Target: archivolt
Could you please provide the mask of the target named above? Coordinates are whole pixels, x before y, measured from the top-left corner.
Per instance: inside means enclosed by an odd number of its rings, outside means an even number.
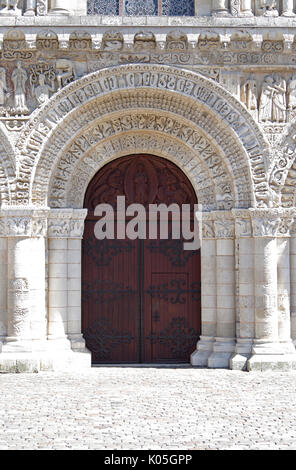
[[[0,206],[5,205],[10,203],[12,199],[12,193],[13,189],[12,185],[15,181],[15,177],[16,173],[15,168],[15,156],[13,148],[9,140],[8,134],[2,124],[0,124]]]
[[[221,147],[211,139],[197,126],[169,112],[150,110],[140,111],[136,109],[104,116],[94,121],[81,132],[78,132],[64,149],[63,154],[59,159],[51,180],[49,195],[49,203],[51,207],[82,207],[84,194],[88,183],[97,170],[108,161],[123,155],[142,152],[155,154],[172,160],[186,173],[196,190],[200,202],[208,209],[214,208],[227,209],[233,207],[236,199],[242,204],[248,205],[250,195],[246,193],[245,188],[249,182],[247,177],[241,182],[243,190],[238,194],[238,188],[233,186],[233,178],[230,165]]]
[[[217,175],[215,175],[215,165],[224,170],[226,186],[231,187],[234,207],[248,207],[252,205],[265,205],[269,196],[266,179],[265,156],[267,145],[259,129],[248,112],[225,90],[213,82],[197,74],[174,68],[152,65],[136,65],[107,69],[87,76],[68,86],[54,97],[39,113],[34,116],[18,146],[21,156],[19,179],[24,182],[28,181],[28,171],[31,166],[30,190],[27,199],[35,204],[47,204],[49,200],[49,186],[51,187],[50,204],[70,204],[70,195],[62,194],[63,188],[69,188],[67,181],[75,181],[74,170],[78,172],[79,162],[92,146],[115,142],[114,137],[126,132],[138,134],[142,132],[157,132],[169,141],[175,140],[184,150],[184,145],[191,148],[192,155],[199,156],[204,161],[203,166],[208,168],[213,187],[217,188]],[[125,130],[123,123],[119,124],[119,118],[126,110],[135,116],[161,115],[163,123],[155,122],[154,126],[145,125],[141,130],[139,120],[137,126],[127,118]],[[87,134],[89,123],[104,124],[95,137],[93,133]],[[61,172],[60,164],[64,165],[64,183],[56,174]],[[111,146],[110,158],[119,152]],[[219,190],[215,190],[217,197],[215,204],[219,207]],[[213,207],[213,200],[203,200],[207,205]],[[200,145],[199,140],[202,136],[206,141],[206,145]],[[207,159],[212,158],[212,163],[207,163]],[[203,189],[200,185],[198,193]],[[58,190],[59,196],[54,195]]]

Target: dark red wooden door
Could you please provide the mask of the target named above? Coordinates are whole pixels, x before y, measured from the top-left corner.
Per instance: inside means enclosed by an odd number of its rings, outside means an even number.
[[[183,240],[174,240],[170,237],[166,240],[131,240],[127,239],[97,240],[94,235],[94,227],[98,217],[94,217],[94,209],[98,203],[107,203],[116,208],[116,196],[125,195],[127,205],[137,202],[143,204],[148,210],[148,204],[193,204],[197,202],[193,189],[186,177],[174,164],[164,159],[149,155],[134,155],[121,158],[105,166],[93,179],[88,188],[85,199],[85,205],[89,210],[83,239],[82,298],[82,328],[87,346],[91,351],[93,363],[187,363],[194,349],[200,333],[200,251],[183,251]]]

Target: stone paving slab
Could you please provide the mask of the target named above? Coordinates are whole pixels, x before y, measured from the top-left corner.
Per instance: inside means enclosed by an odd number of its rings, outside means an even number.
[[[285,373],[273,372],[262,373],[221,370],[191,369],[99,367],[84,371],[65,373],[14,374],[0,375],[0,450],[35,449],[88,449],[131,450],[146,449],[177,450],[230,449],[296,449],[296,372]]]

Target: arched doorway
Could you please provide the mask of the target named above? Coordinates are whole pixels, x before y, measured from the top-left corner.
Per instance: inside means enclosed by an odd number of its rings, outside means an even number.
[[[101,203],[109,204],[115,208],[118,196],[125,196],[126,206],[135,203],[140,203],[148,209],[148,204],[190,204],[193,218],[193,204],[197,203],[196,195],[188,179],[176,165],[165,159],[151,155],[140,154],[122,157],[104,166],[94,177],[88,187],[85,197],[84,205],[88,210],[82,246],[82,331],[88,348],[92,353],[92,363],[188,363],[200,334],[200,250],[183,251],[183,239],[173,239],[171,235],[166,239],[130,239],[98,240],[93,233],[98,217],[94,216],[94,208]]]

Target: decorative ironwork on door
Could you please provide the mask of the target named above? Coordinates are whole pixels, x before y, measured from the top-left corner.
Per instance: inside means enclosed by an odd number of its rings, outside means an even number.
[[[200,251],[183,251],[183,240],[126,240],[97,240],[94,236],[94,227],[98,218],[94,216],[94,209],[98,203],[107,203],[115,206],[117,196],[125,196],[127,205],[138,201],[144,205],[164,203],[168,205],[174,202],[194,205],[197,201],[193,189],[186,177],[174,164],[164,159],[149,155],[133,155],[118,159],[105,166],[91,181],[85,197],[85,206],[89,209],[83,241],[82,328],[87,347],[91,350],[94,363],[164,363],[189,362],[190,354],[194,349],[200,333]]]

